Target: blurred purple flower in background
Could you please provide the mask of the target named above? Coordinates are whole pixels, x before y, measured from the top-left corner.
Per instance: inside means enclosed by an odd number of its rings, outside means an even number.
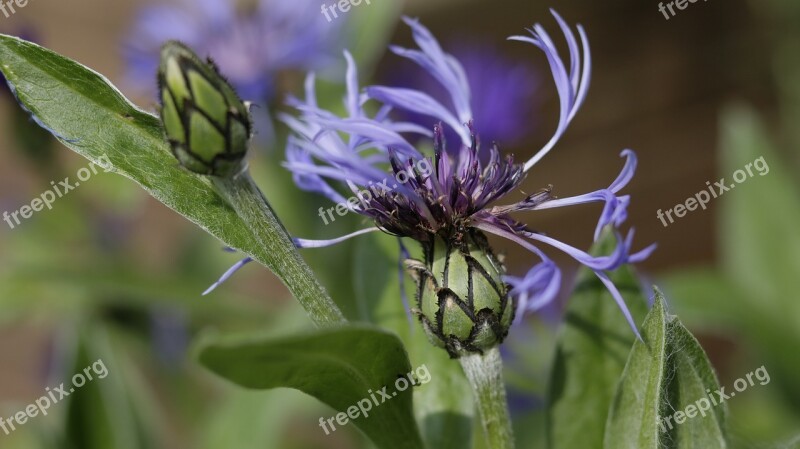
[[[451,54],[463,67],[468,80],[471,93],[471,104],[476,132],[484,141],[491,142],[498,141],[507,146],[518,144],[525,137],[530,135],[536,121],[533,117],[540,98],[537,94],[540,82],[537,71],[526,61],[517,60],[503,54],[500,49],[492,45],[459,39],[457,44],[452,45]],[[441,87],[437,80],[419,67],[404,65],[404,68],[393,71],[388,84],[400,87],[405,87],[429,93],[432,97],[441,102],[447,102],[447,93]],[[437,121],[429,116],[407,111],[398,111],[404,121],[416,123],[426,128],[431,128]],[[447,132],[447,140],[455,140],[455,136]]]
[[[185,357],[189,344],[190,335],[188,329],[188,319],[185,311],[177,307],[156,307],[151,310],[149,317],[151,344],[160,361],[168,368],[178,368]]]
[[[155,96],[155,78],[161,45],[168,40],[179,40],[193,48],[200,56],[210,56],[225,74],[244,100],[264,102],[274,98],[277,73],[284,70],[306,70],[318,68],[333,61],[341,49],[341,30],[346,20],[328,23],[319,12],[319,2],[315,0],[175,0],[171,2],[146,6],[139,13],[132,30],[124,45],[125,55],[128,65],[128,79],[134,87],[150,89]]]

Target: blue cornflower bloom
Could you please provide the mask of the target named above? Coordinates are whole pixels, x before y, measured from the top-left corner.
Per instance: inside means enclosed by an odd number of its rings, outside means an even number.
[[[275,94],[276,75],[281,71],[289,69],[307,71],[330,63],[339,45],[340,29],[346,20],[328,23],[319,12],[319,2],[312,0],[177,0],[171,4],[159,4],[143,8],[139,13],[131,33],[125,44],[125,54],[129,68],[128,78],[136,87],[153,88],[153,74],[157,70],[161,45],[166,41],[177,40],[193,48],[198,54],[211,56],[244,100],[269,101]]]
[[[298,116],[281,116],[294,133],[288,140],[286,167],[293,173],[296,184],[304,190],[320,193],[351,211],[373,219],[375,226],[331,240],[294,239],[299,248],[323,247],[375,230],[421,242],[425,261],[406,260],[406,268],[418,282],[417,301],[414,310],[432,342],[447,349],[453,357],[486,349],[502,341],[512,320],[519,320],[524,314],[537,311],[557,297],[561,284],[561,271],[539,246],[557,248],[592,270],[611,293],[635,333],[639,334],[624,301],[606,273],[626,264],[642,261],[655,249],[655,245],[634,253],[632,230],[623,238],[617,229],[625,222],[630,196],[618,194],[634,176],[637,158],[632,150],[623,150],[625,163],[618,177],[606,188],[568,198],[553,197],[552,185],[509,205],[491,205],[518,188],[531,168],[555,146],[585,100],[591,76],[590,48],[584,29],[578,24],[577,35],[556,12],[552,12],[567,42],[570,57],[566,65],[545,29],[536,23],[527,35],[508,38],[537,46],[547,57],[560,100],[561,111],[557,128],[551,139],[527,161],[518,165],[510,154],[502,157],[496,144],[482,150],[473,122],[470,85],[460,61],[444,51],[429,30],[414,19],[404,19],[412,31],[418,49],[391,47],[393,52],[418,64],[436,79],[449,100],[443,103],[426,92],[407,88],[372,86],[360,93],[355,63],[345,51],[347,95],[345,99],[346,115],[342,117],[317,106],[313,73],[307,77],[304,100],[291,99],[289,103],[299,111]],[[614,228],[618,243],[610,255],[596,256],[531,229],[510,214],[583,204],[601,203],[605,204],[594,230],[595,241],[606,226]],[[505,268],[489,247],[485,233],[511,240],[534,254],[538,261],[523,277],[505,276]],[[411,123],[390,119],[393,109],[430,116],[433,130]],[[419,152],[407,136],[429,138],[434,149],[431,157]],[[343,183],[360,201],[349,201],[331,182]],[[445,129],[456,136],[455,151],[446,150]],[[373,100],[381,105],[373,115],[364,106]],[[399,183],[387,185],[392,175]]]

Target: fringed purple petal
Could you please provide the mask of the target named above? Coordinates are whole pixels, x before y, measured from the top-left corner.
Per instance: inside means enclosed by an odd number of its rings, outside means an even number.
[[[561,283],[561,273],[557,266],[538,248],[511,230],[505,229],[498,224],[487,221],[481,221],[474,224],[477,228],[513,241],[535,254],[542,260],[536,265],[522,278],[505,275],[504,280],[512,286],[511,295],[517,299],[517,311],[515,322],[520,321],[525,313],[535,311],[545,306],[557,297]]]
[[[351,184],[351,190],[355,191],[357,187],[368,189],[373,186],[387,181],[387,173],[380,165],[387,162],[390,148],[407,157],[417,160],[423,157],[400,133],[411,132],[425,135],[431,132],[410,123],[394,123],[387,118],[390,108],[385,106],[371,119],[363,108],[364,97],[360,96],[355,63],[349,53],[344,53],[347,64],[347,91],[344,102],[348,113],[347,117],[340,117],[327,110],[320,109],[317,102],[313,76],[307,77],[305,85],[305,100],[290,98],[288,103],[300,111],[300,116],[280,115],[281,120],[285,122],[295,134],[292,145],[287,146],[287,161],[284,165],[295,175],[310,177],[315,188],[322,188],[318,180],[323,177]],[[295,153],[297,147],[302,148],[308,156],[300,160]],[[404,186],[398,186],[397,191],[413,196],[413,192]],[[326,189],[325,195],[331,199],[335,196]],[[301,182],[310,178],[300,178]]]
[[[555,45],[549,35],[540,24],[535,24],[532,30],[528,30],[531,36],[512,36],[508,39],[533,44],[543,51],[549,63],[560,101],[560,117],[556,131],[550,140],[530,159],[526,162],[524,167],[526,172],[547,154],[554,146],[564,133],[585,99],[590,82],[591,74],[591,55],[587,38],[582,27],[578,24],[577,29],[580,36],[583,52],[583,62],[580,58],[580,54],[574,33],[555,11],[551,11],[561,27],[570,51],[570,70],[568,71]]]
[[[657,244],[654,243],[643,249],[638,252],[629,255],[628,259],[628,263],[638,263],[643,261],[647,259],[657,248]],[[626,245],[628,248],[632,247],[632,242],[634,234],[634,230],[632,227],[626,239]]]
[[[558,295],[561,285],[561,273],[557,266],[547,258],[529,270],[524,277],[505,276],[504,279],[512,288],[509,294],[517,300],[517,306],[515,322],[519,322],[525,313],[532,313],[551,303]]]
[[[293,174],[293,179],[296,185],[302,190],[321,194],[330,200],[335,203],[345,203],[346,199],[332,188],[320,175],[302,171],[295,171]],[[295,137],[290,136],[288,141],[286,154],[288,163],[305,164],[313,164],[310,154],[305,150],[294,144]]]
[[[629,325],[638,339],[642,340],[641,336],[630,312],[626,304],[619,291],[611,280],[609,279],[607,274],[598,271],[594,271],[595,274],[606,287],[611,294],[627,321]]]
[[[359,85],[357,69],[355,62],[350,52],[345,50],[344,55],[347,63],[346,80],[346,98],[345,105],[347,108],[350,117],[359,117],[363,115],[363,113],[359,96]]]
[[[347,240],[370,232],[378,231],[381,229],[374,227],[360,230],[334,239],[324,240],[312,240],[296,238],[292,238],[296,247],[301,249],[326,247],[340,243]]]
[[[469,134],[464,124],[443,105],[428,94],[413,89],[401,88],[395,88],[380,86],[372,86],[365,89],[370,98],[411,112],[427,115],[445,123],[458,133],[462,139],[469,139]]]
[[[632,242],[632,234],[629,234],[628,238],[624,239],[617,233],[617,245],[611,255],[605,256],[593,256],[586,252],[573,247],[567,244],[547,236],[531,232],[524,232],[524,236],[530,239],[544,243],[553,247],[565,253],[583,265],[593,270],[608,271],[612,271],[618,268],[622,265],[630,261],[630,253]]]
[[[594,240],[599,238],[603,229],[610,224],[616,227],[621,226],[627,218],[627,208],[630,202],[630,195],[617,196],[616,194],[630,182],[636,170],[637,160],[635,153],[631,150],[621,151],[621,156],[626,157],[625,165],[615,181],[606,189],[599,190],[589,193],[566,198],[545,201],[535,206],[532,210],[549,209],[596,202],[605,202],[604,207],[595,229]]]
[[[556,267],[547,266],[550,259],[539,249],[521,237],[534,239],[555,247],[571,256],[592,270],[604,284],[611,294],[637,337],[641,338],[630,313],[619,291],[610,280],[605,272],[615,269],[625,263],[639,262],[651,254],[655,248],[655,244],[635,254],[630,255],[630,249],[633,238],[632,230],[624,240],[617,235],[617,247],[611,256],[594,257],[584,252],[545,236],[523,231],[516,231],[510,227],[504,227],[497,223],[489,221],[481,221],[474,224],[476,228],[508,239],[535,253],[541,258],[542,262],[533,267],[524,278],[508,277],[507,281],[512,285],[513,293],[521,302],[520,307],[528,308],[545,305],[552,300],[557,275],[560,284],[560,275],[555,272]],[[498,220],[498,217],[490,216],[492,220]]]
[[[621,157],[625,157],[626,159],[625,165],[615,181],[609,186],[609,190],[615,193],[619,192],[623,188],[631,181],[635,173],[638,161],[635,152],[629,149],[625,149],[620,154]]]
[[[494,206],[489,212],[494,215],[502,215],[519,211],[529,211],[537,209],[541,205],[549,201],[552,201],[552,184],[550,186],[526,197],[522,201],[506,206]]]
[[[404,17],[404,21],[412,30],[415,42],[422,52],[392,46],[391,49],[397,54],[412,60],[421,66],[437,79],[450,94],[457,116],[462,123],[466,123],[473,118],[470,106],[470,88],[463,68],[459,62],[450,55],[444,52],[436,39],[428,29],[422,25],[415,19]],[[468,144],[468,140],[463,143]]]
[[[376,176],[371,176],[357,169],[344,170],[346,169],[327,166],[322,166],[311,163],[301,162],[287,162],[283,165],[294,173],[313,174],[319,175],[338,180],[344,183],[348,181],[356,182],[361,185],[366,185],[371,181],[376,181],[380,179]]]
[[[382,148],[391,148],[401,153],[410,157],[421,158],[421,154],[405,139],[398,133],[392,130],[385,125],[370,119],[350,118],[342,119],[319,119],[315,122],[326,130],[338,132],[342,132],[365,138],[369,141],[371,145],[376,145]]]
[[[202,294],[203,296],[207,295],[213,291],[232,276],[240,269],[254,260],[250,257],[246,257],[235,264],[230,268],[213,284],[206,290]]]

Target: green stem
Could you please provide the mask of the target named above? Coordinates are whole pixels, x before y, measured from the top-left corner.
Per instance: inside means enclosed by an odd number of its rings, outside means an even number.
[[[482,354],[472,354],[464,355],[459,359],[472,388],[479,411],[489,448],[494,449],[514,449],[514,441],[502,372],[503,365],[498,345]]]
[[[290,236],[247,171],[232,178],[213,178],[216,186],[247,225],[259,243],[262,250],[260,254],[250,254],[253,258],[263,264],[277,275],[306,310],[312,320],[317,326],[322,327],[345,323],[346,319],[297,250]]]

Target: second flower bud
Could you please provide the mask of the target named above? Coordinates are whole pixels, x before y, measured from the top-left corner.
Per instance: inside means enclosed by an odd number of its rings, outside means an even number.
[[[244,169],[244,160],[252,131],[252,121],[247,107],[211,61],[203,61],[188,47],[176,41],[170,41],[163,46],[158,76],[161,106],[160,113],[166,137],[173,153],[183,167],[198,174],[226,177],[234,176]]]

